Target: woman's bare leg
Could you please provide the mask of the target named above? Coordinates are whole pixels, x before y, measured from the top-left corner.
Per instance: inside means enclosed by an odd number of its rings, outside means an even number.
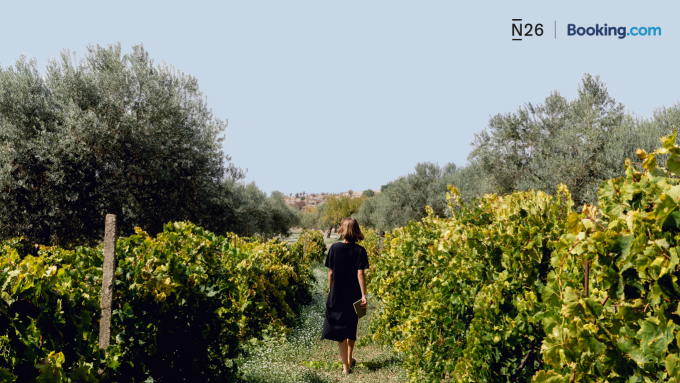
[[[355,343],[355,340],[349,339],[347,339],[348,351],[348,361],[351,365],[353,358],[353,351]]]
[[[348,350],[347,339],[342,342],[338,342],[338,345],[341,358],[343,365],[343,372],[348,373],[350,368],[348,357]]]

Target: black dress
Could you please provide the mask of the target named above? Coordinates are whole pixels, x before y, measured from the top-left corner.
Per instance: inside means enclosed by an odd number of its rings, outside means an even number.
[[[360,300],[362,296],[358,278],[357,271],[369,268],[367,252],[362,246],[351,243],[335,243],[329,249],[325,263],[326,267],[333,270],[333,280],[327,300],[325,318],[321,338],[341,342],[347,339],[356,340],[358,318],[353,306],[354,302]]]

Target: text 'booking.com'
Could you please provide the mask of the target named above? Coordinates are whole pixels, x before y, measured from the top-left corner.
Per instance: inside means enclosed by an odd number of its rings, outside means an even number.
[[[606,23],[602,24],[596,24],[593,26],[582,26],[570,23],[563,29],[568,37],[584,37],[607,36],[614,36],[620,39],[624,39],[628,36],[662,36],[662,31],[661,27],[655,26],[635,26],[630,28],[623,26],[613,26]],[[545,36],[544,32],[545,28],[543,23],[526,23],[521,19],[512,19],[512,41],[519,41],[532,37],[540,37]],[[556,40],[559,33],[556,20],[553,25],[555,30],[548,35],[552,34]]]

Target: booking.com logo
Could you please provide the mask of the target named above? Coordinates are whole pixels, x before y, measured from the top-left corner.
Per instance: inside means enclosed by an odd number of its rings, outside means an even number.
[[[618,36],[619,39],[623,39],[627,36],[661,36],[661,27],[633,27],[628,30],[628,33],[626,27],[608,27],[606,23],[601,27],[597,23],[595,27],[578,27],[574,24],[567,24],[567,36],[576,36],[574,35],[583,36],[585,35],[590,36]]]

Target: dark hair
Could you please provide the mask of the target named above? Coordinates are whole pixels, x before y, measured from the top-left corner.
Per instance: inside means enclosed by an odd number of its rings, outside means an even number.
[[[356,219],[349,217],[342,219],[339,232],[343,237],[343,238],[349,242],[354,243],[365,238]]]

